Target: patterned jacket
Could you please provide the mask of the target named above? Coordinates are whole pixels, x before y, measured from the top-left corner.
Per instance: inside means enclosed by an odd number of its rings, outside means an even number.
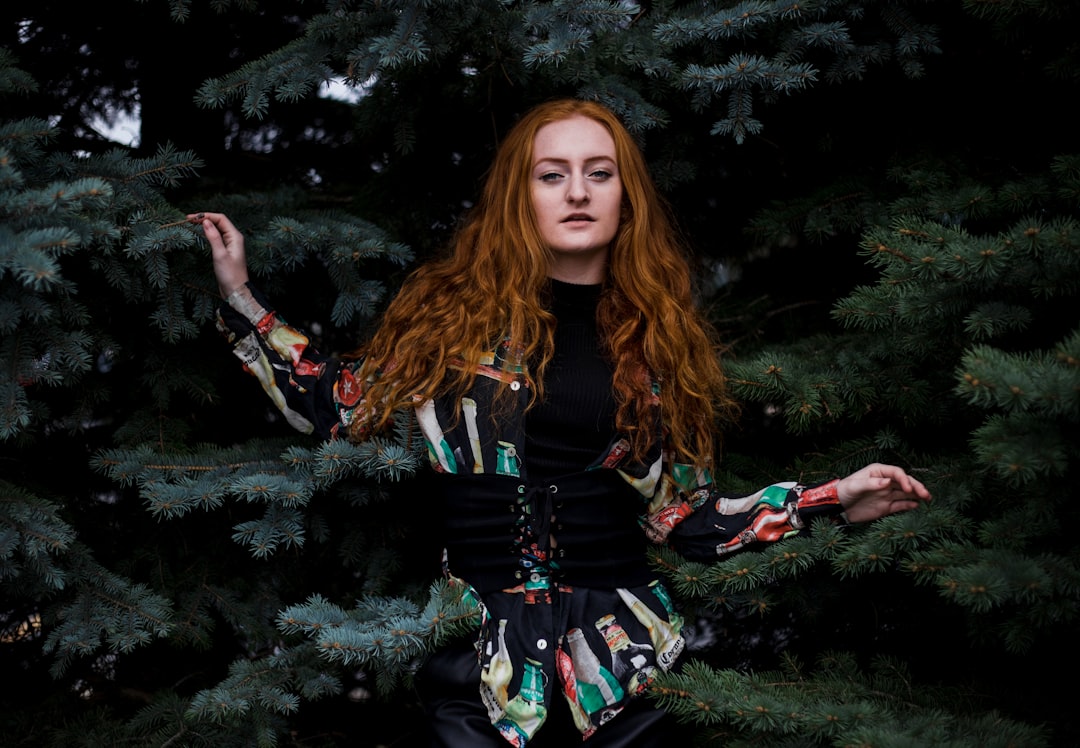
[[[463,398],[442,397],[417,403],[415,412],[433,470],[443,477],[445,506],[431,511],[446,517],[445,572],[477,605],[480,616],[477,646],[482,675],[479,691],[493,724],[512,745],[524,746],[544,722],[554,693],[560,690],[585,738],[647,688],[657,668],[669,670],[683,648],[682,621],[662,583],[644,566],[644,543],[666,543],[691,560],[715,560],[755,543],[776,541],[799,532],[815,517],[841,514],[835,480],[812,488],[791,482],[773,484],[745,497],[722,496],[707,471],[670,461],[663,447],[663,390],[654,382],[653,397],[658,413],[655,443],[643,460],[632,460],[627,440],[617,434],[584,472],[542,487],[530,484],[524,459],[524,415],[529,399],[526,371],[505,343],[477,365],[475,385]],[[254,375],[293,428],[325,438],[335,438],[364,413],[364,383],[357,379],[358,362],[336,360],[316,352],[304,333],[288,325],[250,283],[233,293],[219,312],[218,325],[249,373]],[[509,408],[503,398],[499,414],[492,413],[495,393],[504,386],[513,392]]]

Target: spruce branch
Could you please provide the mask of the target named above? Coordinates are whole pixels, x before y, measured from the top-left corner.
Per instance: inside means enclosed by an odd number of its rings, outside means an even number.
[[[50,593],[62,590],[68,582],[69,573],[61,562],[62,556],[71,549],[77,535],[76,530],[61,518],[59,506],[7,481],[0,481],[0,583],[18,578],[29,587],[40,585]]]
[[[850,655],[825,652],[812,669],[789,661],[784,670],[750,674],[716,669],[700,662],[688,663],[679,674],[665,673],[658,676],[650,687],[649,696],[682,721],[713,726],[710,732],[723,734],[728,745],[788,746],[796,734],[800,746],[854,745],[936,745],[975,746],[1049,745],[1046,731],[1008,719],[997,713],[987,715],[976,711],[970,716],[946,713],[937,706],[946,695],[936,689],[916,686],[902,664],[886,657],[875,660],[866,674],[860,670]]]
[[[478,621],[477,603],[458,586],[440,579],[430,587],[428,602],[422,607],[414,602],[401,598],[368,597],[360,599],[353,610],[348,611],[330,602],[321,595],[314,595],[302,604],[287,607],[278,616],[278,628],[285,634],[302,634],[310,638],[325,660],[346,666],[372,669],[377,677],[377,686],[382,694],[388,693],[410,671],[418,657],[450,639],[472,629]]]
[[[56,622],[43,644],[43,651],[57,654],[57,658],[50,670],[55,677],[60,677],[76,657],[90,655],[104,646],[113,653],[127,653],[156,639],[168,636],[172,628],[172,609],[169,601],[143,584],[139,584],[106,570],[95,561],[88,549],[77,543],[70,550],[72,597],[60,605],[55,614]]]

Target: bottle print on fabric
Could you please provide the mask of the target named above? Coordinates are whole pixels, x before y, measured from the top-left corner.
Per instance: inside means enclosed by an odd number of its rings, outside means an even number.
[[[492,652],[493,643],[489,638],[486,644],[488,662],[481,672],[481,696],[490,715],[501,715],[505,712],[508,696],[509,685],[514,675],[514,669],[505,640],[505,631],[508,619],[500,619],[498,629],[497,651]]]
[[[497,454],[496,474],[502,475],[520,477],[520,459],[517,453],[516,447],[513,443],[502,441],[498,441],[496,450]]]
[[[477,421],[477,402],[471,398],[462,398],[461,403],[462,411],[465,421],[471,449],[473,456],[473,465],[472,472],[476,474],[484,473],[484,465]]]
[[[434,468],[439,472],[451,474],[459,473],[458,462],[449,444],[443,436],[443,430],[439,423],[433,400],[426,400],[415,409],[418,424],[424,436],[429,455],[429,459]]]
[[[595,625],[598,631],[603,637],[611,656],[612,672],[616,679],[626,684],[626,690],[634,694],[640,693],[651,678],[655,667],[651,664],[654,660],[654,651],[652,646],[634,642],[613,614],[608,614],[596,621]]]
[[[685,641],[681,634],[681,617],[677,617],[675,621],[665,620],[652,611],[646,604],[625,588],[618,588],[617,592],[639,621],[648,629],[656,655],[656,661],[664,671],[669,670],[685,647]]]
[[[660,602],[667,614],[668,618],[673,628],[677,630],[681,630],[683,623],[683,617],[675,608],[672,600],[665,586],[658,580],[654,580],[649,583],[649,587],[653,594]]]
[[[569,706],[574,723],[578,731],[582,733],[583,739],[588,737],[597,729],[592,723],[587,712],[580,702],[574,666],[571,657],[561,645],[556,651],[555,662],[560,681],[562,685],[564,696]]]
[[[589,647],[580,628],[573,628],[567,634],[566,639],[571,651],[578,703],[589,716],[600,714],[599,725],[615,716],[619,710],[618,706],[625,698],[625,692],[611,671],[604,667]]]
[[[541,663],[528,657],[524,665],[524,670],[518,694],[506,703],[506,716],[495,723],[495,727],[514,744],[514,739],[519,739],[523,735],[529,737],[535,734],[547,716],[547,709],[544,705],[544,678],[541,668]]]

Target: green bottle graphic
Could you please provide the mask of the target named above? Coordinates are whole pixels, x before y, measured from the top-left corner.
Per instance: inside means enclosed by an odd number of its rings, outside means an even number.
[[[520,477],[520,460],[518,457],[515,444],[503,441],[498,441],[496,450],[497,456],[496,473],[500,475],[504,475],[516,477]]]
[[[546,717],[547,711],[543,703],[544,699],[544,685],[541,665],[538,661],[526,658],[519,693],[506,704],[506,718],[528,734],[532,735]]]
[[[582,708],[591,715],[623,700],[625,693],[615,676],[603,666],[588,645],[580,628],[574,628],[568,632],[567,639],[571,652],[577,689],[578,701]]]
[[[654,595],[661,603],[668,615],[668,619],[676,629],[681,629],[683,622],[683,617],[675,610],[673,602],[665,586],[658,580],[653,580],[649,586]]]

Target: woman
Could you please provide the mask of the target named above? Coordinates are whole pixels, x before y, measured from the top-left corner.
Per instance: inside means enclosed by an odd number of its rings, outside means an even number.
[[[646,561],[646,543],[667,543],[691,559],[716,559],[753,543],[774,541],[800,531],[815,517],[841,517],[856,523],[913,508],[930,493],[898,467],[876,464],[816,487],[777,483],[747,497],[724,497],[710,482],[715,418],[731,406],[709,329],[692,302],[690,270],[638,148],[613,113],[594,103],[568,99],[542,104],[521,118],[498,149],[480,200],[452,242],[450,254],[415,271],[387,310],[376,334],[353,361],[322,358],[248,283],[242,236],[224,215],[196,214],[210,244],[224,305],[219,326],[295,427],[321,435],[361,439],[409,412],[418,419],[437,478],[445,544],[446,575],[480,603],[482,619],[474,649],[436,653],[420,674],[436,745],[560,744],[568,731],[599,746],[660,746],[667,735],[663,714],[640,696],[658,669],[670,670],[683,647],[682,620]]]

